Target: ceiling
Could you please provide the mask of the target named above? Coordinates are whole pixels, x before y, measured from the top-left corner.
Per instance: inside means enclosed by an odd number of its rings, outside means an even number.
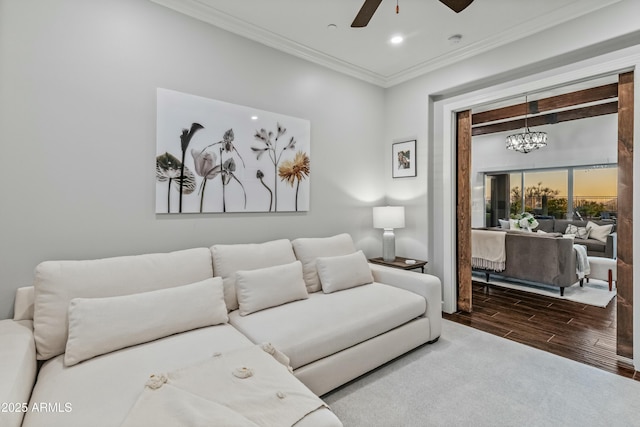
[[[366,28],[353,28],[349,27],[365,0],[150,0],[154,2],[266,45],[383,87],[389,87],[434,70],[483,52],[531,35],[615,3],[621,0],[476,0],[458,15],[437,0],[384,0]],[[400,45],[392,45],[389,40],[395,34],[402,34],[406,40]],[[452,35],[463,36],[457,44],[449,40]],[[395,13],[396,1],[400,8],[400,14]]]

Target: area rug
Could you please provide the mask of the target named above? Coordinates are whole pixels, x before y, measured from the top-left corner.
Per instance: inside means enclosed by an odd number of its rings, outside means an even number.
[[[640,382],[623,377],[459,324],[444,320],[442,336],[438,342],[424,346],[322,397],[347,427],[478,426],[545,426],[585,427],[590,426],[640,426]]]
[[[564,296],[561,296],[559,287],[537,283],[517,280],[509,280],[491,275],[488,283],[493,285],[552,297],[600,307],[606,307],[616,294],[615,283],[611,292],[608,288],[608,282],[591,278],[588,283],[584,281],[583,287],[580,287],[578,283],[564,289]],[[484,273],[479,273],[473,272],[473,282],[486,283],[486,278]]]

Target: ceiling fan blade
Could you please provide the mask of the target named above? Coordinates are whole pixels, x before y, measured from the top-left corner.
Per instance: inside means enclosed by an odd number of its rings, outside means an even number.
[[[470,5],[473,1],[474,0],[440,0],[440,2],[444,4],[451,9],[457,13],[459,13]]]
[[[351,27],[356,28],[366,27],[375,12],[382,1],[383,0],[366,0],[351,25]]]

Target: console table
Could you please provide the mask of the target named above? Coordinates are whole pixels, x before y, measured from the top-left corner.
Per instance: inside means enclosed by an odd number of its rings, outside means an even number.
[[[424,269],[428,261],[418,260],[416,259],[414,264],[408,264],[404,262],[410,258],[396,257],[395,260],[390,262],[384,261],[382,257],[378,257],[369,259],[369,262],[376,264],[383,265],[394,268],[397,268],[405,270],[410,270],[420,268],[422,273],[424,273]]]

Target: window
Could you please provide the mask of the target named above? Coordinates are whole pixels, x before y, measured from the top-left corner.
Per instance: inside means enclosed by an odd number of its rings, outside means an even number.
[[[553,169],[485,173],[486,225],[494,225],[498,218],[503,218],[507,212],[512,215],[527,211],[539,217],[549,216],[560,219],[578,217],[585,219],[604,219],[615,218],[617,214],[617,165],[599,165],[587,167],[572,167]],[[508,210],[501,210],[494,200],[498,193],[495,187],[501,182],[497,177],[508,177]]]
[[[564,218],[568,210],[568,169],[535,172],[531,171],[524,172],[524,201],[525,211],[538,216],[551,216],[557,218]]]
[[[601,218],[606,219],[615,218],[617,214],[617,178],[618,170],[617,166],[603,165],[599,165],[588,168],[575,168],[573,171],[573,208],[584,218]]]
[[[523,182],[523,175],[521,172],[509,174],[510,190],[510,214],[517,214],[522,212],[523,200],[522,186]]]

